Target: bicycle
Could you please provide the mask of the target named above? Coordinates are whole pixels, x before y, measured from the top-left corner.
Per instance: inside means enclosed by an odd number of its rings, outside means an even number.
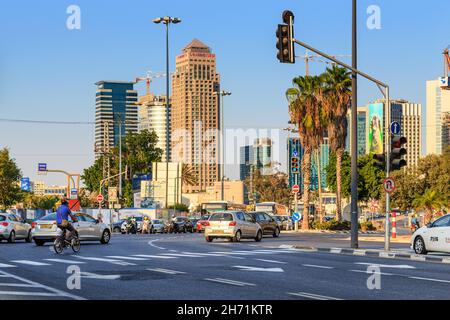
[[[60,238],[61,237],[57,237],[54,243],[54,249],[57,254],[61,254],[64,250],[64,248],[71,247],[73,251],[75,253],[79,252],[81,248],[81,244],[79,239],[76,235],[72,235],[72,239],[68,240],[66,236],[68,231],[64,230],[64,238],[62,242]]]

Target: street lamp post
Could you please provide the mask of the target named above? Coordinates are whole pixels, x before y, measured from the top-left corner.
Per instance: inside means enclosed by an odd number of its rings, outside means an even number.
[[[224,136],[224,105],[223,100],[224,102],[224,96],[228,96],[232,94],[231,92],[225,91],[220,91],[215,93],[221,97],[220,104],[220,132],[221,130],[220,139],[220,159],[221,167],[220,171],[221,189],[221,200],[224,201],[224,189],[225,167],[225,157]]]
[[[169,142],[170,144],[169,137],[169,123],[170,119],[169,114],[169,75],[170,77],[169,70],[169,24],[173,23],[174,24],[180,23],[181,19],[174,17],[166,16],[164,17],[158,17],[152,20],[154,23],[158,24],[162,23],[166,25],[166,85],[166,187],[165,204],[166,210],[168,207],[168,183],[169,179],[168,175],[169,167]]]

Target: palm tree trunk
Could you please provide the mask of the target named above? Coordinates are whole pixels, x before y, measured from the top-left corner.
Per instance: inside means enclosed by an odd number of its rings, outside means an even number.
[[[322,197],[321,178],[321,173],[320,154],[320,145],[319,147],[315,153],[317,166],[318,184],[318,192],[319,202],[318,200],[319,206],[318,210],[319,220],[322,224],[324,221],[324,214],[322,211]]]
[[[307,147],[305,149],[302,163],[303,181],[303,213],[302,230],[309,230],[309,210],[310,194],[311,172],[311,148]]]
[[[336,152],[336,219],[337,221],[341,221],[342,217],[342,192],[341,187],[342,189],[341,178],[341,172],[342,158],[344,150],[340,149],[339,148]]]

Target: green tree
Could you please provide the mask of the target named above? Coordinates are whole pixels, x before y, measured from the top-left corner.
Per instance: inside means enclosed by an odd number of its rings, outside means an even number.
[[[189,207],[184,204],[180,203],[176,203],[174,207],[174,205],[171,205],[167,208],[170,209],[174,209],[178,211],[185,212],[189,212]]]
[[[327,68],[323,76],[325,84],[324,94],[321,96],[324,112],[326,115],[328,136],[331,150],[336,154],[336,204],[337,208],[336,213],[336,220],[340,222],[342,215],[342,202],[341,198],[343,194],[341,189],[342,185],[342,164],[345,147],[348,126],[347,115],[350,104],[352,94],[350,72],[334,64],[331,68]]]
[[[274,174],[266,175],[261,174],[260,170],[255,169],[252,176],[253,180],[251,182],[249,176],[244,182],[248,190],[250,190],[250,184],[253,183],[253,190],[260,202],[272,201],[288,206],[292,197],[291,192],[287,183],[287,174],[278,172]]]
[[[14,159],[10,159],[9,150],[5,148],[0,151],[0,209],[4,210],[23,199],[23,194],[19,186],[19,182],[22,176],[21,171],[16,164]]]
[[[412,203],[413,207],[418,210],[424,209],[426,213],[425,216],[425,223],[429,223],[434,217],[435,210],[439,210],[448,204],[442,196],[436,190],[427,189],[424,194],[414,199]]]
[[[95,160],[94,164],[90,167],[83,170],[83,173],[81,177],[85,186],[88,191],[92,192],[96,191],[99,192],[99,188],[100,182],[103,178],[103,157],[99,157],[99,158]]]

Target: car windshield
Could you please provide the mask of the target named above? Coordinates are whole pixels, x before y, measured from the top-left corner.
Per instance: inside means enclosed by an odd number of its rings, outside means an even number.
[[[6,219],[6,217],[2,215],[0,215],[0,221],[5,221]]]
[[[161,220],[153,220],[152,223],[155,224],[162,224]]]
[[[210,217],[209,221],[233,221],[233,215],[229,213],[215,213]]]
[[[41,220],[47,221],[52,220],[56,220],[56,213],[51,213],[53,214],[49,214],[40,219]]]
[[[201,220],[209,220],[210,215],[203,215],[201,218]]]

